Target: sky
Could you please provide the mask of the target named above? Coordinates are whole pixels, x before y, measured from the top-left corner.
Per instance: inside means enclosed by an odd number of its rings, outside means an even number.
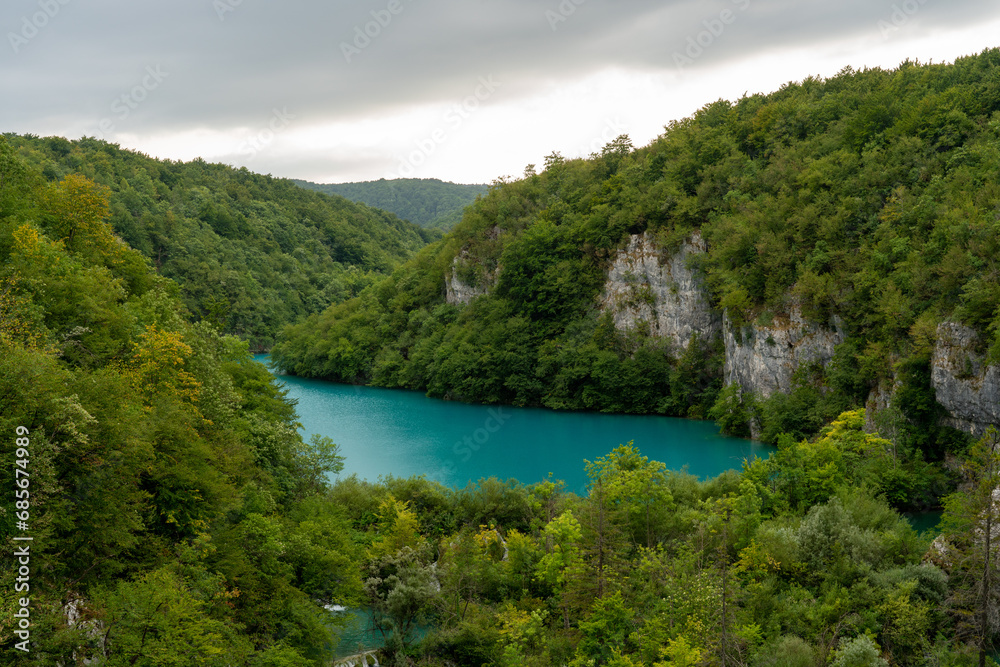
[[[905,60],[947,62],[1000,45],[1000,4],[992,0],[483,0],[283,0],[5,0],[0,7],[0,90],[0,132],[101,138],[155,157],[176,160],[201,158],[278,176],[330,183],[411,177],[479,184],[522,175],[529,164],[541,165],[550,153],[583,158],[623,133],[638,147],[650,143],[671,123],[714,101],[778,89],[786,82],[834,75],[847,66],[893,68]]]

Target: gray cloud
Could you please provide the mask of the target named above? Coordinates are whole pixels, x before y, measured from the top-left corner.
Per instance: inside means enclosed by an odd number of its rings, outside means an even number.
[[[690,64],[690,71],[769,52],[866,36],[882,40],[878,21],[890,21],[904,0],[808,0],[617,1],[609,0],[368,0],[356,3],[301,0],[280,3],[261,0],[174,0],[168,3],[97,0],[18,0],[5,2],[0,10],[0,86],[9,93],[0,110],[2,130],[73,135],[96,134],[102,120],[111,119],[115,132],[142,133],[258,126],[276,108],[289,108],[305,123],[366,118],[421,104],[455,101],[469,94],[479,77],[493,74],[504,82],[504,99],[530,96],[550,89],[553,81],[568,80],[610,67],[675,74],[677,58],[700,34],[718,27],[724,10],[731,19]],[[1000,16],[1000,7],[988,0],[905,0],[915,10],[898,32],[954,28]],[[151,87],[150,69],[165,74]]]

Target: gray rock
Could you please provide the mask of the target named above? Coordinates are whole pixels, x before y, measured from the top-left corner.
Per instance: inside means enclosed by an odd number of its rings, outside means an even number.
[[[666,258],[648,233],[632,235],[627,247],[616,255],[608,272],[601,305],[604,312],[611,312],[617,329],[627,331],[647,322],[652,334],[670,340],[675,349],[686,349],[695,333],[706,339],[714,338],[721,332],[721,316],[710,305],[708,292],[701,277],[690,265],[692,257],[706,252],[707,247],[699,232],[695,232],[674,254]]]
[[[870,391],[865,404],[865,429],[867,433],[875,434],[890,441],[895,445],[899,444],[900,431],[907,420],[900,409],[893,405],[893,399],[902,385],[894,372],[890,378],[880,380],[875,388]]]
[[[987,364],[984,356],[975,352],[978,341],[977,333],[971,328],[955,322],[942,322],[937,329],[937,339],[932,357],[931,380],[938,401],[952,416],[947,422],[956,428],[970,432],[975,436],[981,436],[989,426],[1000,424],[1000,366]]]
[[[453,260],[451,273],[445,277],[446,302],[452,305],[466,305],[479,296],[487,294],[495,284],[499,271],[485,274],[485,284],[481,286],[475,286],[464,283],[458,276],[458,270],[462,263],[470,261],[464,251]]]
[[[787,393],[792,389],[792,376],[801,365],[816,362],[825,365],[833,358],[835,347],[846,338],[838,322],[834,320],[834,328],[830,329],[804,320],[797,308],[793,308],[789,317],[776,317],[770,326],[748,325],[737,330],[732,325],[728,317],[724,318],[723,333],[726,353],[724,369],[725,384],[738,384],[742,391],[751,392],[765,398],[776,392]]]

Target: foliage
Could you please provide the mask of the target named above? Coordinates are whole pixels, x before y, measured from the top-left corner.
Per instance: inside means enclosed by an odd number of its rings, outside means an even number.
[[[887,661],[880,657],[878,647],[868,635],[862,635],[853,639],[843,638],[832,663],[832,667],[888,667]]]
[[[7,134],[6,141],[29,169],[36,169],[52,182],[38,202],[41,226],[52,240],[64,242],[70,250],[113,269],[126,260],[142,278],[147,272],[137,255],[122,252],[125,243],[141,252],[164,275],[180,284],[182,301],[194,317],[247,340],[255,350],[268,349],[281,327],[358,294],[363,288],[413,254],[432,238],[428,233],[385,212],[302,189],[285,180],[197,160],[187,163],[159,160],[90,137],[70,142],[57,137],[40,138]]]
[[[487,193],[487,185],[463,185],[432,179],[399,178],[391,180],[382,179],[375,181],[333,184],[319,184],[297,180],[293,181],[304,188],[330,195],[338,195],[354,201],[393,213],[402,219],[407,220],[422,227],[447,231],[460,221],[462,209],[474,202],[477,196]]]
[[[867,487],[881,494],[897,507],[916,506],[933,503],[947,485],[947,478],[941,470],[926,463],[918,451],[903,451],[890,441],[865,431],[865,410],[856,410],[841,414],[813,440],[794,441],[790,436],[783,435],[779,440],[779,451],[763,465],[764,470],[779,471],[770,480],[795,507],[810,506],[829,498],[843,485]],[[770,474],[762,470],[757,473],[759,479]]]
[[[951,571],[951,576],[963,583],[956,587],[950,600],[951,612],[956,616],[958,633],[978,649],[981,665],[986,654],[1000,645],[1000,578],[996,563],[998,513],[997,502],[997,489],[1000,484],[1000,434],[995,427],[990,427],[980,440],[971,448],[962,469],[965,485],[945,499],[944,532],[940,554]]]
[[[328,496],[348,510],[355,542],[369,545],[364,587],[386,641],[385,655],[427,665],[670,665],[721,664],[723,649],[728,663],[762,665],[866,664],[916,664],[932,653],[949,665],[970,650],[964,639],[954,637],[963,617],[947,613],[964,585],[935,565],[922,562],[929,540],[920,537],[874,488],[866,488],[866,458],[887,457],[885,442],[862,431],[863,414],[851,411],[827,427],[814,445],[837,466],[831,485],[779,482],[803,474],[799,458],[779,456],[703,482],[664,469],[627,444],[586,465],[592,483],[586,498],[562,493],[553,483],[505,486],[507,501],[469,513],[471,501],[483,492],[478,485],[439,491],[422,479],[361,484],[350,478],[336,482]],[[528,502],[527,532],[511,528],[508,506],[519,506],[518,498]],[[422,517],[452,529],[442,534],[429,530]],[[721,622],[724,590],[727,607],[725,628]],[[406,489],[405,502],[394,493]]]
[[[0,425],[6,435],[0,447],[4,461],[21,463],[28,485],[15,487],[15,465],[5,466],[4,483],[25,493],[0,499],[0,533],[7,539],[1,608],[12,611],[0,623],[5,664],[15,660],[24,664],[179,665],[321,665],[332,631],[318,602],[354,602],[361,598],[360,554],[336,507],[321,506],[328,475],[342,464],[329,438],[304,442],[296,430],[294,410],[265,368],[252,360],[247,343],[221,333],[206,321],[190,322],[175,283],[155,273],[138,252],[120,241],[111,227],[115,204],[112,190],[78,174],[47,185],[0,139],[1,191],[12,194],[0,214]],[[27,517],[30,536],[30,594],[33,628],[29,655],[13,648],[11,620],[14,607],[14,535],[27,532],[15,524],[16,511]],[[70,158],[84,148],[67,143]]]

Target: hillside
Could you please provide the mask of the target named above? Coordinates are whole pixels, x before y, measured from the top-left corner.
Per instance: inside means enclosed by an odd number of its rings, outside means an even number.
[[[485,194],[488,188],[484,185],[464,185],[433,179],[416,179],[412,178],[336,184],[319,184],[298,180],[293,181],[305,188],[333,195],[337,195],[394,213],[401,218],[426,228],[449,230],[460,221],[463,209],[474,202],[477,196]]]
[[[480,402],[715,418],[730,432],[776,442],[782,433],[798,438],[814,433],[843,410],[866,406],[903,450],[935,460],[966,446],[968,435],[998,421],[1000,343],[1000,222],[1000,51],[993,50],[946,65],[903,64],[896,70],[843,71],[834,77],[786,84],[777,92],[708,104],[692,117],[670,124],[657,140],[637,150],[622,136],[591,160],[566,160],[551,154],[541,174],[496,185],[470,208],[454,231],[365,293],[286,330],[273,355],[282,367],[299,375],[427,391],[432,396]]]
[[[432,237],[427,232],[388,213],[339,198],[306,191],[288,181],[198,160],[187,163],[159,160],[91,138],[70,142],[63,138],[5,135],[20,157],[52,182],[77,172],[110,189],[110,221],[116,234],[151,260],[158,272],[180,284],[182,300],[195,317],[208,320],[250,342],[253,349],[268,349],[280,327],[358,294],[374,277],[388,272],[417,251]]]
[[[50,184],[22,161],[0,137],[0,422],[5,491],[0,502],[0,534],[5,544],[0,601],[0,639],[3,664],[163,665],[166,655],[177,664],[268,666],[325,664],[324,645],[334,640],[323,604],[360,598],[359,554],[338,511],[320,509],[328,472],[340,469],[336,446],[322,437],[307,445],[296,429],[295,411],[266,369],[253,361],[246,342],[221,334],[206,322],[189,322],[174,283],[152,271],[146,259],[118,239],[108,223],[108,190],[78,174]],[[295,544],[287,554],[281,544]]]

